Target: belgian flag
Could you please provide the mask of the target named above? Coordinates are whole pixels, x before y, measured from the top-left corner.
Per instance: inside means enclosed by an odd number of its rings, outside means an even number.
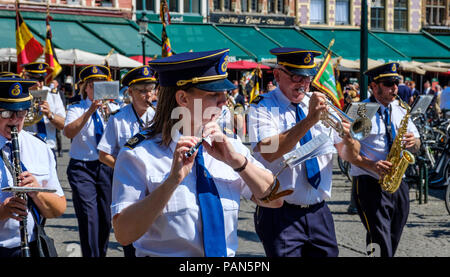
[[[27,64],[35,61],[43,54],[44,50],[41,44],[35,39],[33,35],[28,28],[21,15],[19,11],[19,4],[16,0],[16,39],[17,61],[17,73],[21,74],[22,70],[21,65]]]
[[[52,37],[50,22],[53,18],[50,15],[48,10],[47,9],[46,25],[46,29],[45,52],[45,62],[49,65],[47,68],[47,75],[45,81],[47,85],[51,83],[51,81],[55,79],[62,70],[62,68],[58,61],[51,41]]]
[[[160,17],[162,24],[162,38],[161,36],[162,44],[162,57],[168,57],[173,55],[169,39],[166,32],[166,25],[168,25],[171,23],[171,19],[168,7],[167,2],[166,0],[161,0],[160,7]]]

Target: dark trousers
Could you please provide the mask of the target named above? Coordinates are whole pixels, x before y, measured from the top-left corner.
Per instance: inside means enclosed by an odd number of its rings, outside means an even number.
[[[20,245],[19,247],[9,248],[4,247],[0,247],[0,258],[6,258],[10,257],[14,258],[18,257],[22,257],[22,253]],[[33,241],[28,243],[30,251],[30,256],[33,257],[39,257],[39,253],[36,240]]]
[[[111,227],[111,214],[110,207],[112,199],[112,185],[113,169],[105,165],[99,161],[82,161],[71,159],[67,171],[68,179],[72,190],[73,202],[78,222],[79,231],[81,246],[83,257],[105,257],[107,251]]]
[[[265,252],[268,257],[337,257],[339,253],[336,238],[333,219],[330,210],[325,202],[320,203],[308,208],[302,208],[285,202],[281,208],[272,209],[258,206],[254,216],[255,225],[255,229],[264,246]]]
[[[353,178],[356,191],[356,202],[359,215],[363,224],[367,231],[366,240],[368,254],[375,256],[388,257],[393,257],[399,244],[401,235],[409,214],[409,189],[407,184],[403,181],[397,191],[392,194],[382,190],[378,180],[368,175],[361,175]]]

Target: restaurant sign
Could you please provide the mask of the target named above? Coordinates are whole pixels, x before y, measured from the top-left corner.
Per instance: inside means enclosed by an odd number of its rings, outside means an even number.
[[[284,26],[290,26],[294,25],[294,17],[268,16],[244,15],[228,14],[224,14],[210,13],[210,22],[222,24],[234,24],[257,25],[263,25]]]

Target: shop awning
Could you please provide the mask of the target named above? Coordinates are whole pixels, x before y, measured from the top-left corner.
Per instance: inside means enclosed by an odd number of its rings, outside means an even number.
[[[172,49],[175,53],[179,53],[193,51],[195,52],[200,51],[207,51],[217,49],[226,48],[230,48],[230,56],[231,60],[248,59],[253,61],[254,57],[236,45],[236,43],[229,39],[211,24],[181,23],[172,23],[165,28],[170,41]],[[162,28],[162,23],[149,23],[149,31],[153,33],[156,37],[161,38]]]
[[[284,47],[290,47],[306,49],[319,51],[323,53],[325,51],[325,47],[315,42],[309,38],[303,33],[302,33],[293,27],[289,28],[290,27],[259,27],[260,31],[273,39]]]
[[[255,62],[240,60],[241,61],[232,62],[228,63],[228,69],[254,69],[258,67],[258,65],[260,69],[272,69],[269,66],[261,64]]]
[[[127,22],[114,24],[110,23],[85,22],[85,21],[81,24],[88,29],[92,33],[108,41],[110,45],[120,53],[129,56],[142,55],[142,38],[139,34],[138,29],[132,26],[132,24]],[[157,43],[146,36],[145,39],[145,48],[146,56],[153,56],[161,54],[161,46]]]
[[[373,35],[379,38],[388,43],[393,47],[397,49],[409,57],[414,60],[419,60],[423,61],[426,60],[431,61],[444,59],[448,59],[450,55],[450,49],[444,45],[437,42],[423,33],[403,33],[395,32],[397,33],[383,32],[372,32]]]
[[[360,58],[360,29],[354,29],[350,30],[344,29],[317,29],[303,28],[302,31],[309,35],[327,48],[332,39],[335,39],[335,42],[331,49],[336,54],[346,59],[355,60]],[[406,60],[411,60],[407,55],[385,43],[376,37],[372,33],[368,33],[368,40],[369,50],[368,57],[375,60],[379,60],[383,62]]]
[[[258,61],[261,61],[267,59],[273,59],[274,57],[269,51],[270,49],[283,46],[279,43],[278,43],[271,38],[261,32],[254,26],[234,26],[216,25],[216,27],[228,36],[232,40],[238,43],[240,47],[245,49],[250,52],[255,56]]]
[[[434,37],[435,37],[440,41],[444,43],[449,47],[450,47],[450,35],[434,35]]]

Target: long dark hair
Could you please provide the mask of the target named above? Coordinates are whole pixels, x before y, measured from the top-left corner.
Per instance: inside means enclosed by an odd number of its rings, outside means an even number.
[[[181,90],[187,91],[191,86],[186,86],[182,87],[159,87],[158,97],[158,101],[155,114],[148,129],[151,131],[150,139],[158,134],[162,134],[162,145],[168,146],[172,140],[171,133],[173,126],[181,119],[179,118],[172,119],[171,116],[172,112],[178,105],[176,98],[176,91]]]

